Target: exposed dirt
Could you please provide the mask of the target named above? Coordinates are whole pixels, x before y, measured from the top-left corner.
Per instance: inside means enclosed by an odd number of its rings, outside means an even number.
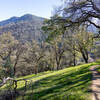
[[[92,66],[90,69],[92,72],[93,77],[92,78],[92,96],[91,100],[100,100],[100,73],[99,73],[96,71],[96,67],[99,65],[94,65],[96,66]]]

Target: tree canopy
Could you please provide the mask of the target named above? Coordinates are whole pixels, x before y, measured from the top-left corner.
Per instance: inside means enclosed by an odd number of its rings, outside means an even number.
[[[65,26],[67,27],[71,27],[73,25],[77,25],[75,24],[80,25],[85,24],[90,25],[92,24],[93,25],[97,28],[100,28],[100,24],[98,23],[100,20],[100,5],[99,7],[100,3],[100,0],[65,0],[65,4],[64,2],[63,6],[60,7],[60,11],[58,8],[57,14],[58,14],[63,17],[59,19],[66,23]]]

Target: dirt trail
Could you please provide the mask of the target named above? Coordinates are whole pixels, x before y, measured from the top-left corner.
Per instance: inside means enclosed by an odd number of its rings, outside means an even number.
[[[90,100],[100,100],[100,74],[96,71],[96,67],[99,65],[94,65],[96,66],[92,66],[90,70],[92,71],[93,78],[92,79],[92,99]]]

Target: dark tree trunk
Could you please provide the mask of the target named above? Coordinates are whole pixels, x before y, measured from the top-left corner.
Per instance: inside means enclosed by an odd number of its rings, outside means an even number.
[[[76,66],[76,60],[74,56],[74,66]]]
[[[38,64],[37,66],[36,64],[34,73],[37,74],[38,72]]]
[[[83,60],[84,58],[85,63],[88,63],[88,53],[84,54],[86,53],[82,52]]]
[[[57,62],[57,70],[59,70],[60,66],[60,62]]]
[[[20,53],[17,53],[19,54],[15,56],[17,56],[16,59],[14,66],[14,77],[16,73],[16,68],[20,55]]]
[[[73,53],[74,58],[73,61],[75,67],[76,65],[76,54],[74,49],[74,55]]]

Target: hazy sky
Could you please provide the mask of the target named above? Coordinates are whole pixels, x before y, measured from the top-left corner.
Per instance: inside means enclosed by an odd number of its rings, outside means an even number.
[[[28,13],[31,14],[43,17],[48,18],[51,16],[51,12],[53,9],[53,7],[61,4],[61,0],[0,0],[0,21],[3,20],[10,18],[8,17],[16,16],[20,16]]]

